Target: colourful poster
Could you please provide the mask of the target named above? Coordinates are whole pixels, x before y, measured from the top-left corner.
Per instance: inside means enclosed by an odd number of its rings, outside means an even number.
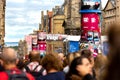
[[[94,32],[94,41],[99,41],[99,33],[98,32]]]
[[[88,42],[89,41],[93,41],[93,32],[88,32],[87,37]]]
[[[81,10],[89,9],[93,10],[100,9],[100,4],[101,0],[82,0],[82,3]]]

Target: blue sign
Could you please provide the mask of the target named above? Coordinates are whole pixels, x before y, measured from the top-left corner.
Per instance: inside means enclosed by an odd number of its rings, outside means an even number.
[[[69,41],[68,50],[69,54],[70,53],[76,52],[80,50],[79,43],[78,41]]]
[[[101,13],[101,11],[99,10],[93,10],[88,9],[84,10],[80,10],[80,13],[95,13],[93,12],[97,13]]]

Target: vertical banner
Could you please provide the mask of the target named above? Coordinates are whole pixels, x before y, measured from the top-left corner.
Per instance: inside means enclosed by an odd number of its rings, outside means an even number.
[[[28,54],[30,53],[28,52],[32,50],[32,36],[31,35],[27,35],[25,36],[25,40],[27,43],[27,47],[28,49],[27,54]]]
[[[33,36],[32,39],[32,50],[38,50],[37,40],[37,36]]]
[[[44,32],[38,32],[38,50],[41,52],[45,52],[46,50],[46,33]]]
[[[87,41],[85,40],[89,41],[93,40],[93,36],[94,32],[93,34],[94,31],[98,32],[96,33],[94,34],[97,35],[97,33],[99,34],[100,30],[99,25],[99,15],[96,13],[84,13],[86,14],[82,14],[82,23],[81,21],[82,27],[81,25],[82,33],[81,38],[83,41]]]
[[[101,22],[100,24],[101,16],[100,18],[101,12],[101,7],[100,9],[101,5],[100,7],[101,3],[101,0],[81,0],[81,10],[79,11],[81,15],[81,32],[82,30],[81,35],[81,43],[87,44],[89,43],[93,45],[93,46],[97,46],[97,47],[93,48],[91,48],[91,51],[95,52],[93,53],[98,53],[98,44],[99,46],[100,44],[100,35],[101,37],[100,32],[101,32],[100,30]]]

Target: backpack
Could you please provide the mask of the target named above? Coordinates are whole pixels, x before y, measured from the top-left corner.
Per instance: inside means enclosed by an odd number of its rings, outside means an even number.
[[[18,74],[19,73],[15,74],[14,72],[14,74],[10,72],[12,71],[8,70],[6,71],[5,71],[8,75],[8,80],[29,80],[27,76],[26,77],[26,73],[22,72]]]
[[[44,71],[44,68],[42,67],[39,72],[35,72],[35,71],[39,65],[38,65],[32,70],[31,71],[27,65],[25,68],[27,73],[28,72],[29,73],[36,78],[40,76],[42,76],[42,72]]]

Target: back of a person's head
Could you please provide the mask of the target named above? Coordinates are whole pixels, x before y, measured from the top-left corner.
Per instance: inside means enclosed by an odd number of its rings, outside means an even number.
[[[112,25],[111,25],[108,31],[108,36],[109,48],[110,46],[109,52],[107,56],[108,56],[108,63],[105,75],[104,80],[119,80],[120,78],[120,73],[119,75],[120,69],[120,25],[118,24],[114,24]]]
[[[115,48],[120,47],[120,25],[118,24],[112,24],[108,30],[108,40],[110,47],[117,47]]]
[[[99,53],[95,58],[95,63],[94,68],[99,69],[103,66],[105,66],[107,63],[107,57],[101,53]]]
[[[84,56],[89,58],[90,56],[91,58],[92,53],[89,49],[85,49],[81,51],[81,56]]]
[[[81,52],[81,56],[85,56],[87,58],[91,61],[91,59],[90,59],[92,56],[92,52],[88,49],[83,49]]]
[[[60,71],[62,67],[62,64],[60,60],[59,59],[57,54],[46,54],[44,58],[43,56],[42,62],[43,63],[41,63],[44,68],[48,71],[52,69],[54,69],[58,71]]]
[[[33,50],[34,51],[30,51],[29,58],[31,62],[34,61],[40,62],[40,55],[39,51]]]
[[[1,53],[1,58],[5,64],[16,64],[17,56],[17,54],[15,50],[11,48],[4,48],[3,51],[2,55]]]

